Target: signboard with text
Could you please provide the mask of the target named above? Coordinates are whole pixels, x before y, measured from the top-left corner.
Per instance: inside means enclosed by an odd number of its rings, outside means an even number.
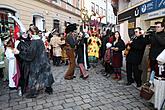
[[[150,1],[145,3],[140,6],[140,14],[150,13],[151,12],[161,9],[165,8],[165,0],[152,0]]]

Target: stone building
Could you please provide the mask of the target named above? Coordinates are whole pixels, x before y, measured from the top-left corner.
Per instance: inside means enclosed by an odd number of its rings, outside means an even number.
[[[66,25],[70,23],[75,23],[79,25],[80,23],[81,18],[80,16],[81,0],[0,0],[0,32],[5,32],[6,30],[5,26],[6,27],[14,27],[15,24],[14,21],[8,18],[8,14],[6,13],[10,13],[20,19],[27,30],[29,28],[29,24],[35,24],[40,30],[44,31],[45,29],[50,31],[55,28],[59,28],[58,29],[59,32],[63,32],[65,28]]]

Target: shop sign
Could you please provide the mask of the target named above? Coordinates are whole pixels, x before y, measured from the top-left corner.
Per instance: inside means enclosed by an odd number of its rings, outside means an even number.
[[[165,8],[165,0],[157,0],[157,8],[160,9]]]
[[[140,6],[140,10],[141,14],[148,13],[154,11],[156,7],[155,6],[155,2],[153,1],[149,1],[151,2],[144,3],[144,4]]]
[[[132,9],[131,9],[123,13],[118,15],[118,21],[120,22],[134,18],[139,17],[140,16],[140,12],[139,7],[137,7]]]
[[[158,11],[153,12],[149,13],[148,14],[148,18],[146,19],[151,19],[159,17],[165,16],[165,10],[160,10]]]
[[[152,0],[150,1],[145,3],[141,5],[140,6],[140,14],[143,14],[152,12],[160,9],[165,8],[165,0]]]

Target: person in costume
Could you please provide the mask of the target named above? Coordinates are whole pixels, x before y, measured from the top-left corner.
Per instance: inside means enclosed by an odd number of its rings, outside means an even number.
[[[65,31],[67,35],[66,36],[66,41],[65,39],[66,45],[66,53],[68,57],[69,61],[69,64],[68,69],[64,77],[66,80],[70,80],[74,78],[74,72],[76,64],[75,63],[75,53],[76,39],[76,35],[75,30],[77,30],[76,25],[77,24],[71,24],[67,26]]]
[[[97,33],[96,31],[93,31],[92,36],[91,35],[88,39],[88,54],[89,62],[93,63],[98,61],[99,55],[99,50],[101,46],[101,41],[97,36],[96,37]]]
[[[19,87],[18,89],[20,90],[18,91],[20,96],[22,96],[26,91],[26,89],[28,85],[28,79],[30,71],[30,62],[25,60],[20,57],[18,56],[20,55],[16,55],[17,60],[18,58],[20,71]],[[30,45],[30,37],[25,34],[21,35],[18,43],[16,48],[20,51],[26,51],[26,50]]]
[[[25,50],[27,51],[23,51],[16,49],[15,48],[14,53],[19,55],[20,58],[26,61],[28,61],[30,62],[30,66],[29,71],[30,69],[29,77],[28,86],[30,90],[29,94],[27,94],[26,98],[33,98],[37,97],[39,88],[41,88],[46,87],[45,92],[49,94],[52,94],[53,90],[52,87],[51,87],[54,82],[54,80],[53,76],[51,72],[51,68],[50,64],[49,59],[46,53],[44,44],[43,42],[38,35],[38,28],[34,26],[32,29],[31,36],[31,41],[30,46]]]
[[[15,48],[12,48],[12,41],[10,38],[8,42],[7,40],[7,44],[5,54],[7,59],[9,63],[8,62],[9,66],[8,64],[8,69],[9,83],[9,87],[12,91],[12,89],[16,89],[16,85],[13,79],[13,78],[15,75],[17,71],[16,66],[16,59],[14,55],[14,51],[12,50]]]
[[[84,66],[85,65],[86,55],[86,51],[84,51],[85,46],[84,43],[84,37],[86,37],[82,35],[84,34],[80,32],[77,46],[77,53],[78,59],[77,57],[77,62],[79,66],[81,75],[80,78],[87,79],[89,75],[88,74]]]

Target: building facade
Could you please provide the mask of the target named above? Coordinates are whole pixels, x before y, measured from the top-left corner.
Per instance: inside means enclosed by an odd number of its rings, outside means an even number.
[[[113,8],[111,4],[112,1],[110,0],[83,0],[82,7],[82,9],[84,9],[88,11],[88,14],[89,16],[93,14],[94,12],[95,14],[96,15],[91,17],[91,21],[96,21],[100,23],[99,27],[100,25],[101,27],[105,26],[106,27],[110,25],[111,24],[116,24],[116,16],[114,15]]]
[[[155,25],[155,22],[160,21],[162,21],[165,16],[165,0],[120,0],[119,4],[118,21],[118,26],[117,24],[118,30],[119,30],[124,41],[127,43],[128,40],[131,40],[129,39],[134,33],[134,28],[136,27],[140,27],[145,31],[150,28],[150,27]],[[146,82],[148,76],[147,75],[147,68],[149,52],[149,47],[147,46],[144,53],[143,57],[143,61],[142,62],[141,67],[143,71],[142,78],[143,82]]]
[[[42,31],[47,30],[51,30],[55,28],[57,28],[59,32],[64,32],[65,26],[70,23],[75,23],[79,25],[80,23],[81,18],[80,16],[81,0],[12,0],[8,1],[4,0],[0,0],[0,26],[1,32],[5,32],[6,30],[5,26],[6,27],[14,27],[14,21],[8,18],[8,13],[10,13],[20,19],[24,25],[27,30],[29,28],[29,24],[34,24]]]
[[[124,37],[123,37],[126,42],[133,33],[133,29],[136,27],[140,27],[145,31],[152,26],[153,26],[156,21],[162,21],[165,16],[165,1],[163,0],[120,0],[119,4],[118,21],[118,29]]]

